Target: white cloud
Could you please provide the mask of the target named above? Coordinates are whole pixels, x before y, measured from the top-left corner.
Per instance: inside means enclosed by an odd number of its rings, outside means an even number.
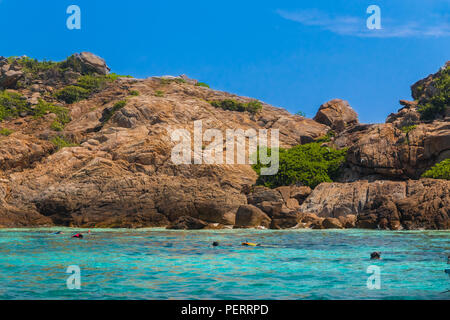
[[[446,37],[450,36],[450,21],[449,17],[441,16],[437,16],[433,17],[433,24],[422,22],[410,22],[402,24],[397,23],[391,19],[387,19],[382,16],[382,30],[369,30],[366,26],[366,20],[369,15],[359,17],[351,16],[332,16],[324,12],[317,10],[305,10],[290,12],[278,9],[277,13],[285,19],[297,22],[303,25],[316,27],[341,35],[345,35],[361,37],[396,38],[397,37]]]

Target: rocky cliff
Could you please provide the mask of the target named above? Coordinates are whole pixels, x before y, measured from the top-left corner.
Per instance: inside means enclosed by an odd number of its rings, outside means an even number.
[[[359,124],[357,115],[345,101],[336,99],[321,106],[314,120],[291,114],[285,110],[261,103],[262,109],[257,112],[217,108],[210,101],[233,101],[239,105],[245,105],[255,100],[211,89],[185,76],[137,79],[109,74],[109,69],[102,59],[90,53],[75,54],[61,63],[39,63],[27,58],[0,58],[0,103],[7,105],[0,119],[0,227],[16,227],[54,225],[89,227],[168,227],[177,229],[237,227],[298,228],[304,227],[321,228],[361,227],[365,228],[414,229],[418,228],[449,229],[449,180],[419,179],[422,173],[436,163],[450,157],[450,123],[448,118],[441,117],[432,121],[421,121],[415,102],[402,102],[406,107],[389,117],[386,124],[370,125]],[[334,131],[333,137],[324,144],[338,148],[348,148],[347,161],[338,182],[321,184],[313,190],[304,186],[289,186],[272,189],[254,186],[258,176],[250,165],[174,164],[171,159],[173,144],[168,130],[181,128],[193,133],[193,122],[202,119],[203,129],[280,129],[280,146],[287,148],[314,141]],[[403,129],[406,125],[415,127],[407,132]]]

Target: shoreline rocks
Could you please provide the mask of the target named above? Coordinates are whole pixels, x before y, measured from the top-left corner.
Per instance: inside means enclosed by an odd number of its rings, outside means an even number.
[[[258,114],[217,109],[207,101],[231,99],[248,102],[252,99],[198,86],[196,80],[181,76],[109,81],[105,87],[86,99],[72,104],[62,104],[55,100],[48,101],[68,110],[71,121],[57,131],[52,128],[57,115],[50,112],[40,117],[24,114],[15,119],[5,119],[0,124],[10,134],[0,135],[0,228],[43,226],[106,227],[117,228],[165,227],[178,230],[238,228],[292,229],[299,228],[326,229],[332,228],[417,229],[449,229],[449,181],[425,179],[417,180],[424,171],[437,162],[450,157],[450,124],[446,119],[424,122],[418,117],[416,102],[402,101],[403,109],[389,116],[386,124],[367,125],[359,124],[357,115],[345,100],[334,99],[321,106],[314,120],[292,115],[285,110],[265,104]],[[322,183],[313,190],[305,186],[287,186],[271,189],[255,185],[257,175],[250,165],[174,165],[170,159],[174,145],[167,130],[184,129],[193,134],[193,121],[202,120],[205,130],[235,128],[261,130],[279,129],[280,147],[287,148],[330,136],[323,145],[349,149],[344,174],[339,177],[340,183]],[[38,98],[72,84],[84,73],[93,72],[97,75],[108,75],[109,69],[104,60],[90,53],[71,55],[74,70],[58,69],[25,75],[16,91],[33,104]],[[0,80],[8,71],[21,72],[19,63],[0,57]],[[58,146],[53,142],[55,138],[64,139],[70,147]],[[15,86],[14,77],[0,85]],[[115,107],[118,101],[128,101],[118,111]],[[430,90],[425,86],[424,93],[429,97]]]

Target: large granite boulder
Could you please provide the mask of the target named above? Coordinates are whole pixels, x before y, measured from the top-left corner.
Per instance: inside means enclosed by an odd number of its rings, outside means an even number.
[[[352,109],[347,101],[339,99],[334,99],[321,105],[314,119],[316,121],[331,127],[334,131],[339,132],[343,131],[349,127],[355,125],[359,123],[357,113]]]
[[[80,63],[82,70],[80,70],[84,73],[88,73],[93,72],[99,74],[105,75],[109,73],[110,69],[107,65],[105,61],[105,60],[94,54],[89,52],[83,52],[79,53],[75,53],[73,57]]]
[[[2,57],[0,57],[0,89],[10,89],[15,88],[18,81],[23,77],[24,73],[20,70],[13,67],[6,58]]]
[[[265,213],[256,207],[252,205],[244,205],[240,206],[236,214],[236,221],[235,228],[248,228],[263,227],[267,228],[270,226],[271,220]]]

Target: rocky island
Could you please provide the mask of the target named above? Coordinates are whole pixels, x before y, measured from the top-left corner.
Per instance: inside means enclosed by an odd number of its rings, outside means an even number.
[[[439,71],[412,85],[412,101],[400,100],[402,108],[389,116],[384,124],[360,124],[356,113],[345,100],[335,99],[322,104],[313,120],[252,99],[214,90],[207,85],[182,75],[177,77],[168,76],[139,79],[112,74],[103,59],[84,51],[61,62],[41,62],[25,57],[0,58],[0,228],[53,226],[126,228],[165,227],[173,229],[267,228],[276,229],[299,228],[360,228],[402,230],[400,229],[450,229],[450,152],[449,61]],[[174,145],[167,131],[168,127],[193,130],[192,123],[202,119],[205,128],[278,129],[280,144],[289,160],[304,159],[312,150],[327,158],[332,151],[337,155],[332,170],[328,167],[301,164],[289,179],[274,181],[260,178],[254,165],[175,165],[171,160],[171,151]],[[297,173],[317,171],[319,177]]]

